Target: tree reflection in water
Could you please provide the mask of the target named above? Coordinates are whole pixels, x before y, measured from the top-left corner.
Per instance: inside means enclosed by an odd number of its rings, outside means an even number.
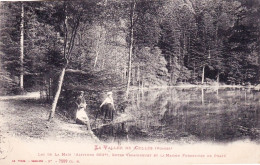
[[[221,142],[228,142],[238,140],[249,139],[259,142],[260,136],[260,123],[259,119],[260,115],[260,104],[259,100],[260,96],[260,92],[258,91],[243,89],[237,89],[191,88],[184,89],[178,88],[168,88],[170,89],[150,90],[143,93],[134,90],[130,95],[129,102],[124,112],[134,116],[134,122],[124,122],[111,125],[105,126],[95,131],[96,134],[101,140],[113,142],[132,141],[182,142],[210,141]]]

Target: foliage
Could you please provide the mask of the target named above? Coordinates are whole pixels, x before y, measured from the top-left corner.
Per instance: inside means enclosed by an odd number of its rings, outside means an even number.
[[[106,90],[125,87],[128,75],[131,75],[131,86],[173,85],[179,82],[186,82],[195,83],[200,82],[203,77],[215,80],[219,78],[221,82],[234,84],[259,83],[259,40],[260,22],[258,18],[260,5],[258,0],[237,0],[233,1],[223,0],[181,0],[149,1],[145,0],[119,1],[112,0],[104,1],[88,1],[22,2],[1,2],[1,62],[2,66],[1,79],[6,85],[15,86],[20,83],[18,77],[21,71],[20,54],[20,24],[21,4],[24,3],[25,15],[24,19],[25,37],[24,44],[25,54],[23,66],[25,77],[25,87],[38,87],[46,92],[51,97],[54,93],[58,72],[66,65],[67,69],[77,71],[78,75],[72,72],[65,76],[65,85],[94,87],[98,84],[99,89]],[[131,72],[128,71],[130,39],[131,29],[133,29],[133,49]],[[134,18],[132,24],[130,18]]]

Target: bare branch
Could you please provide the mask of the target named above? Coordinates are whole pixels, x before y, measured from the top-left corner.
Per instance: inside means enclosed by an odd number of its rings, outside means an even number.
[[[70,44],[68,52],[68,58],[70,58],[71,53],[74,46],[75,37],[79,26],[81,16],[80,14],[77,18],[76,23],[73,29],[72,36],[70,42]]]

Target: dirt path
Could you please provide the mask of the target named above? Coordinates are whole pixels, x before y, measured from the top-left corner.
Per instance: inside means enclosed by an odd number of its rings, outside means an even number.
[[[20,95],[8,96],[0,96],[0,101],[3,100],[19,100],[34,99],[39,99],[40,97],[40,92],[30,92],[24,95]]]
[[[40,104],[37,100],[39,97],[38,93],[31,93],[21,96],[10,96],[0,97],[0,129],[1,127],[0,135],[7,137],[17,138],[24,141],[41,140],[52,140],[65,142],[68,141],[73,142],[77,142],[98,141],[95,136],[87,131],[86,126],[82,125],[77,125],[72,121],[58,114],[57,114],[52,122],[47,121],[49,113],[50,106],[45,104]]]

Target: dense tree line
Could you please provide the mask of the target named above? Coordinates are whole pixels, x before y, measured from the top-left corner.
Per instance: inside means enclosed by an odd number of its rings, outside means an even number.
[[[256,0],[163,0],[156,1],[146,0],[117,1],[113,0],[84,1],[22,2],[1,2],[1,52],[1,67],[0,78],[2,91],[17,88],[21,90],[34,87],[43,91],[48,99],[57,102],[63,83],[70,87],[81,86],[98,87],[98,89],[125,88],[128,94],[129,86],[137,86],[141,87],[156,85],[175,85],[180,82],[202,84],[206,81],[217,82],[228,84],[244,84],[248,83],[259,84],[259,58],[260,2]],[[52,108],[55,109],[56,102]]]

